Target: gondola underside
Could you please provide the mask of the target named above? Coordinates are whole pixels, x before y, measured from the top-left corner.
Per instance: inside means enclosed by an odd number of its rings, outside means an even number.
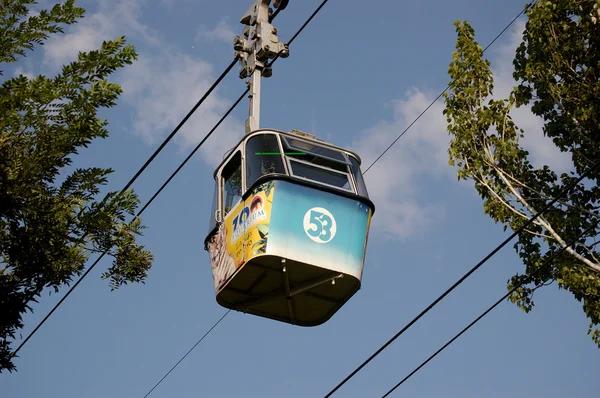
[[[360,288],[360,281],[355,277],[312,265],[268,254],[254,258],[239,269],[217,296],[218,303],[227,308],[301,326],[316,326],[328,321]]]

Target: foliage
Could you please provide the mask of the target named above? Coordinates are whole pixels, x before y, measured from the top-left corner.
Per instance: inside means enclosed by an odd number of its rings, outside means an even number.
[[[489,61],[483,58],[483,50],[474,39],[474,31],[467,22],[456,22],[458,37],[449,70],[451,92],[445,95],[445,109],[451,140],[449,152],[450,164],[458,167],[458,179],[473,180],[476,189],[484,201],[484,212],[496,221],[515,231],[580,175],[590,170],[600,158],[600,0],[553,0],[538,2],[526,11],[528,22],[514,60],[514,76],[518,84],[507,99],[490,99],[493,92],[493,79]],[[559,287],[568,291],[583,305],[583,310],[591,322],[588,333],[600,347],[600,255],[596,245],[599,232],[600,174],[597,167],[594,172],[520,235],[515,247],[525,266],[525,275],[516,274],[508,283],[509,288],[523,282],[523,287],[511,297],[511,301],[528,313],[533,307],[533,292],[556,281]],[[559,175],[548,166],[536,168],[529,161],[529,155],[518,142],[527,133],[517,127],[510,116],[511,108],[530,105],[533,113],[544,118],[543,131],[561,151],[570,153],[574,172]],[[593,229],[574,246],[534,276],[529,276],[556,250],[576,238],[589,228]]]
[[[129,282],[143,282],[153,260],[152,254],[136,243],[136,237],[144,229],[138,217],[127,223],[126,217],[133,214],[139,203],[137,196],[130,190],[120,195],[113,192],[100,200],[96,199],[112,170],[93,167],[75,170],[66,177],[62,175],[80,149],[85,148],[96,138],[108,138],[107,121],[97,117],[98,109],[113,107],[121,90],[120,86],[108,81],[107,77],[119,68],[132,63],[137,55],[133,47],[125,44],[125,39],[120,37],[115,40],[104,42],[99,50],[79,54],[77,60],[63,67],[61,73],[52,79],[41,75],[31,79],[22,75],[5,80],[0,87],[0,314],[0,370],[14,371],[10,342],[18,329],[23,327],[22,316],[38,298],[45,288],[53,288],[55,292],[81,274],[90,254],[107,251],[114,259],[113,265],[103,276],[114,289]],[[32,15],[27,7],[36,1],[4,0],[0,3],[0,63],[16,62],[37,44],[41,44],[53,33],[62,32],[60,25],[74,23],[83,16],[84,10],[74,6],[74,0],[69,0],[37,15]]]
[[[256,242],[252,245],[252,249],[257,249],[251,254],[253,255],[262,254],[266,253],[266,246],[268,239],[269,224],[258,224],[257,227],[258,233],[259,231],[260,240]]]

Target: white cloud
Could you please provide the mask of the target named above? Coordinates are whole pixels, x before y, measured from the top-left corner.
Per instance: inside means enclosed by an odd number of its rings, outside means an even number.
[[[154,3],[149,0],[104,0],[99,3],[97,11],[88,15],[66,33],[49,41],[45,47],[45,64],[55,67],[75,59],[78,51],[87,51],[99,48],[102,41],[124,35],[135,38],[139,59],[119,72],[116,79],[123,89],[122,100],[133,108],[132,130],[149,144],[156,145],[156,141],[164,138],[172,131],[212,84],[216,77],[210,64],[201,59],[177,51],[156,32],[140,21],[143,6],[150,6]],[[217,122],[230,105],[230,101],[223,100],[216,89],[180,130],[175,139],[181,148],[189,148],[197,145],[200,141]],[[200,151],[205,161],[214,166],[222,160],[223,153],[231,147],[244,133],[243,123],[235,120],[230,116],[203,146]],[[216,38],[226,34],[226,25],[219,24],[212,34]]]
[[[36,77],[33,73],[29,72],[27,72],[22,68],[24,67],[17,67],[14,72],[14,76],[24,75],[26,77],[30,80],[34,79]]]
[[[365,178],[370,195],[376,205],[379,216],[374,218],[373,227],[387,236],[404,239],[420,235],[433,223],[443,217],[444,207],[441,200],[428,200],[426,195],[422,195],[418,181],[419,177],[424,174],[442,175],[449,174],[446,154],[449,138],[445,130],[445,120],[440,117],[444,105],[438,102],[403,136],[401,144],[393,146],[366,174]],[[353,142],[352,147],[361,154],[364,167],[368,167],[389,145],[422,111],[435,97],[417,90],[410,90],[404,100],[393,101],[394,116],[392,122],[384,121],[369,130],[361,137]]]
[[[447,132],[443,101],[438,100],[428,111],[377,163],[366,175],[369,193],[377,207],[377,214],[373,221],[373,228],[393,238],[405,239],[424,232],[434,224],[441,221],[444,214],[443,198],[436,200],[421,191],[424,187],[421,183],[423,177],[448,178],[456,182],[456,169],[448,166],[448,149],[450,138]],[[393,101],[393,117],[391,121],[383,121],[365,132],[353,143],[353,147],[363,158],[364,171],[433,100],[438,94],[426,93],[418,89],[413,89],[405,94],[404,99]],[[530,106],[512,110],[511,114],[516,124],[526,131],[522,144],[530,153],[530,161],[537,166],[546,164],[558,171],[570,169],[570,158],[556,148],[550,139],[544,136],[542,131],[543,121],[531,113]],[[525,24],[522,22],[512,29],[509,40],[496,50],[491,62],[494,75],[495,98],[506,98],[516,83],[512,76],[512,62],[517,47],[520,43]],[[465,186],[472,190],[472,185],[469,181]]]
[[[212,66],[205,62],[187,55],[171,53],[158,57],[143,56],[136,63],[124,71],[120,81],[124,91],[123,98],[136,108],[135,114],[134,131],[151,144],[169,134],[208,89],[214,80]],[[182,147],[191,147],[197,145],[208,132],[218,121],[230,106],[230,102],[221,98],[213,92],[197,110],[180,131],[176,139]],[[214,166],[222,160],[224,154],[244,133],[243,124],[228,117],[202,147],[201,151],[208,163]]]
[[[54,35],[45,45],[44,63],[49,66],[56,67],[76,59],[78,52],[83,52],[98,49],[104,40],[111,40],[126,33],[140,39],[147,44],[158,45],[160,40],[158,34],[139,21],[139,13],[146,0],[105,0],[99,2],[99,8],[96,13],[91,14],[87,13],[85,17],[69,29],[66,34]]]
[[[205,26],[200,26],[197,33],[196,40],[199,41],[203,39],[207,39],[213,41],[221,41],[233,44],[233,38],[237,35],[232,26],[227,23],[226,20],[221,20],[214,29],[210,30]],[[240,31],[241,34],[241,28]]]

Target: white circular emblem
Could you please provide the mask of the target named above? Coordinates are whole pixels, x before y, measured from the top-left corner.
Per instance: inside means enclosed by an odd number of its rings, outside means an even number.
[[[307,211],[304,217],[303,222],[304,231],[311,240],[317,243],[328,243],[336,236],[336,222],[334,216],[326,209],[319,207],[314,207]]]

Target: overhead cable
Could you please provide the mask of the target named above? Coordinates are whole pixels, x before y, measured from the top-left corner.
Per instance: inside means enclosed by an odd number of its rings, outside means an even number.
[[[235,65],[239,58],[237,55],[226,69],[222,73],[201,98],[192,108],[177,126],[161,144],[123,188],[119,193],[117,197],[121,195],[130,188],[133,184],[177,133],[195,112],[198,108],[222,81]],[[94,268],[108,251],[102,253],[86,271],[75,283],[34,329],[11,354],[11,358],[15,357],[20,350],[70,295],[74,290]],[[159,190],[136,216],[137,218],[162,190],[166,184],[159,189]],[[277,9],[272,15],[271,20],[275,19],[282,9]],[[213,129],[201,143],[200,145],[205,142],[214,129]],[[223,121],[220,119],[215,128]],[[191,153],[194,153],[200,148],[198,147]],[[79,240],[84,241],[85,235]],[[173,174],[168,181],[172,180]],[[232,109],[226,114],[228,115]],[[186,159],[185,163],[190,159]]]
[[[538,273],[547,267],[561,254],[576,243],[587,234],[595,229],[595,225],[586,230],[575,239],[561,248],[549,257],[542,265],[529,275],[528,281],[524,280],[512,288],[503,296],[456,335],[416,368],[385,394],[382,398],[386,398],[395,390],[421,369],[429,362],[439,354],[468,330],[494,309],[527,282],[528,283]]]
[[[149,202],[142,208],[142,211],[146,209],[150,204],[183,167],[199,148],[202,144],[212,133],[224,119],[239,103],[248,93],[250,89],[246,89],[221,120],[209,133],[205,138],[169,178],[153,196]],[[207,337],[213,330],[232,310],[227,310],[224,314],[209,330],[199,341],[194,344],[191,348],[155,385],[144,397],[144,398],[148,397],[153,390],[157,388],[176,367],[197,347],[199,343]],[[321,4],[317,8],[297,31],[287,43],[288,47],[292,43],[329,0],[323,0]],[[268,66],[271,66],[280,56],[276,56],[270,63]]]
[[[177,363],[160,379],[144,397],[147,398],[178,365],[201,343],[224,318],[232,311],[228,310],[199,340],[195,343]]]
[[[515,236],[546,210],[544,210],[531,219],[521,228],[513,234],[478,264],[460,279],[414,319],[401,330],[377,351],[349,375],[324,397],[327,398],[331,396],[382,351],[422,317],[426,313],[474,272],[498,251],[508,243]],[[421,113],[375,160],[365,171],[363,174],[366,174],[385,154],[396,142],[406,134],[410,129],[435,103],[449,88],[448,85]],[[485,48],[483,51],[484,52],[504,34],[516,20],[532,6],[538,0],[533,0],[519,13],[510,22]],[[566,191],[564,191],[551,203],[553,204]],[[582,175],[581,179],[585,178]]]
[[[349,375],[324,397],[329,397],[361,370],[365,366],[390,345],[394,341],[405,332],[422,317],[447,296],[451,292],[462,283],[516,236],[524,230],[540,216],[548,210],[563,196],[593,172],[600,166],[600,161],[585,172],[575,181],[565,188],[540,211],[526,221],[521,227],[516,230],[491,252],[472,268],[449,288],[418,315],[406,325],[381,347]]]
[[[410,123],[379,156],[372,163],[365,171],[363,174],[365,174],[394,146],[399,139],[403,137],[422,116],[437,102],[450,87],[448,85],[417,117],[417,118]],[[505,26],[503,30],[499,33],[496,36],[483,50],[483,54],[487,50],[510,28],[519,17],[534,5],[537,0],[533,0],[528,4],[525,7],[522,11],[511,20],[509,24]]]
[[[220,83],[229,72],[235,64],[235,59],[211,86],[209,89],[187,114],[173,131],[169,135],[146,161],[118,194],[119,197],[133,185],[133,184],[152,162],[168,143],[178,132],[197,109]],[[108,251],[104,251],[97,259],[75,283],[50,311],[28,335],[11,355],[14,357],[18,352],[70,295],[74,290],[93,269],[99,261]],[[82,242],[86,235],[85,235],[80,239]]]

